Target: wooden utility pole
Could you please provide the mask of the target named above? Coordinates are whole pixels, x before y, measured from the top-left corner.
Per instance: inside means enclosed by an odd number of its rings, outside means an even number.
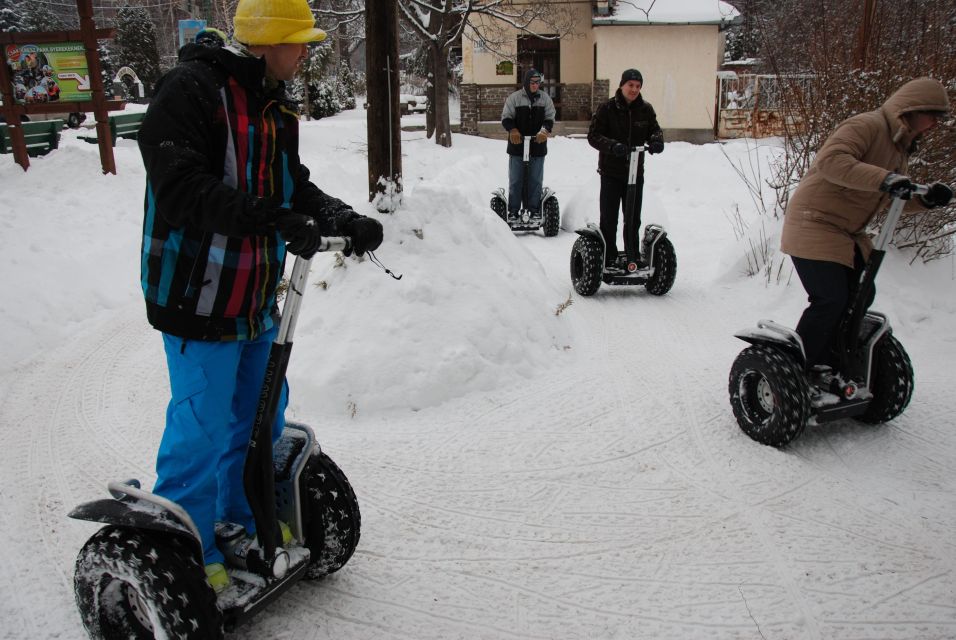
[[[373,0],[366,3],[366,62],[368,169],[369,201],[377,201],[377,208],[383,212],[392,212],[397,208],[401,191],[401,156],[398,53],[398,11],[397,0]]]

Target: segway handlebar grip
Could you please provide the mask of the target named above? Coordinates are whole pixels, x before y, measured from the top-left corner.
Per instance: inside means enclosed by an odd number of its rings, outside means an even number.
[[[323,237],[319,245],[318,252],[339,251],[348,251],[351,247],[351,238],[340,236],[329,236],[327,237]]]
[[[914,195],[925,195],[929,189],[929,185],[916,184],[914,183],[907,193],[903,195],[894,195],[886,217],[877,236],[873,242],[873,248],[880,251],[884,251],[890,242],[893,233],[901,216],[905,202],[909,200]]]

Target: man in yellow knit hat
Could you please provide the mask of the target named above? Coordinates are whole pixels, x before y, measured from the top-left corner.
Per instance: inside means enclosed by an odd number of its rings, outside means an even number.
[[[221,37],[200,37],[180,50],[178,65],[159,81],[137,139],[147,173],[141,268],[141,280],[149,323],[162,333],[172,395],[157,459],[154,492],[181,505],[194,521],[202,539],[207,579],[218,593],[230,584],[225,567],[239,552],[234,545],[217,544],[215,529],[218,521],[245,528],[240,544],[256,545],[255,524],[243,488],[243,465],[270,347],[278,327],[276,295],[287,252],[311,257],[323,235],[349,235],[357,254],[376,249],[382,241],[382,225],[316,187],[298,156],[298,107],[286,97],[285,87],[307,55],[307,43],[324,40],[306,0],[239,0],[234,19],[234,42],[227,45]],[[281,435],[288,390],[284,389],[272,437]]]

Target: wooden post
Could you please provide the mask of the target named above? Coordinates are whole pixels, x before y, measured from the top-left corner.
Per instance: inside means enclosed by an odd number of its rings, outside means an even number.
[[[113,152],[113,142],[109,128],[107,104],[98,56],[95,24],[93,18],[92,0],[77,0],[77,7],[80,20],[80,28],[84,45],[91,86],[92,102],[103,174],[108,173],[116,174],[116,167]]]
[[[392,212],[397,205],[397,195],[401,192],[401,154],[398,59],[398,13],[397,0],[380,0],[366,4],[366,58],[368,170],[369,202],[390,190],[396,197],[379,199],[378,210]],[[386,185],[381,184],[382,179],[386,181]]]
[[[25,171],[29,168],[30,164],[24,136],[20,126],[21,116],[25,111],[23,106],[17,104],[13,93],[12,80],[8,72],[6,61],[6,52],[2,51],[4,43],[0,42],[0,85],[0,93],[3,97],[3,105],[2,109],[8,128],[14,159]]]

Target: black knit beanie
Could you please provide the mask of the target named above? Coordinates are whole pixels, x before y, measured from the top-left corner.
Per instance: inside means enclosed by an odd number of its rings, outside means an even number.
[[[643,84],[642,74],[636,69],[631,68],[626,70],[622,73],[621,79],[619,85],[619,87],[624,85],[627,82],[631,80],[635,80]]]

